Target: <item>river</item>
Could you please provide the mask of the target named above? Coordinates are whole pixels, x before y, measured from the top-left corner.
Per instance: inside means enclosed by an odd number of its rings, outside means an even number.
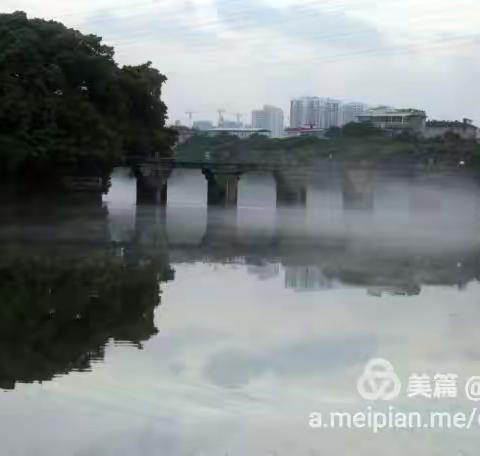
[[[0,229],[0,452],[2,456],[94,456],[381,455],[474,455],[478,453],[480,420],[475,414],[471,429],[451,424],[450,429],[385,425],[375,429],[367,425],[313,427],[311,418],[336,413],[417,413],[426,420],[431,410],[469,416],[477,403],[465,387],[469,379],[480,375],[480,190],[474,180],[457,176],[422,175],[410,178],[377,175],[374,185],[363,186],[352,200],[337,176],[310,182],[305,205],[277,207],[275,181],[267,172],[241,177],[237,209],[207,208],[207,180],[197,171],[175,171],[169,182],[167,208],[136,204],[135,181],[126,169],[117,169],[108,196],[76,205],[39,200],[34,203],[4,201]],[[369,361],[380,359],[387,362],[387,376],[402,387],[392,399],[366,400],[359,388]],[[385,376],[379,375],[366,387],[377,391]]]

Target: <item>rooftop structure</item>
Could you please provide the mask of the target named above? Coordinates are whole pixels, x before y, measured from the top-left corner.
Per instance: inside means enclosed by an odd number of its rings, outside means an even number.
[[[205,131],[207,135],[212,137],[214,136],[218,136],[223,134],[227,134],[236,136],[242,139],[244,139],[256,134],[266,136],[270,136],[271,134],[270,130],[261,128],[216,128]]]
[[[478,135],[478,128],[474,125],[470,119],[464,118],[462,122],[458,121],[437,121],[435,120],[427,122],[424,136],[427,138],[434,138],[443,137],[449,133],[454,134],[465,140],[476,140]]]
[[[208,130],[213,128],[213,122],[209,120],[198,120],[193,122],[193,128],[199,130]]]
[[[308,127],[298,127],[296,128],[287,128],[286,127],[285,132],[288,137],[307,136],[314,136],[323,138],[325,135],[326,130],[324,128]]]
[[[425,111],[414,109],[397,109],[386,107],[378,107],[380,108],[370,109],[365,113],[358,116],[358,121],[363,122],[370,122],[376,127],[387,131],[393,134],[404,131],[409,131],[418,134],[423,134],[425,130],[426,120],[426,115]]]

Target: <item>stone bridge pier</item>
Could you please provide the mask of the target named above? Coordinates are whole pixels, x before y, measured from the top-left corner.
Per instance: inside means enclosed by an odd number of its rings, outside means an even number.
[[[171,165],[159,163],[143,163],[135,171],[137,179],[137,204],[143,204],[147,203],[152,204],[156,204],[162,207],[166,207],[168,194],[168,180],[174,167]]]
[[[202,171],[207,181],[208,187],[208,197],[207,195],[208,206],[214,206],[227,208],[236,207],[238,200],[238,183],[240,178],[241,172],[236,166],[216,166],[214,167],[204,168]]]
[[[241,174],[257,168],[239,164],[203,164],[200,168],[207,181],[208,191],[207,201],[209,207],[226,208],[236,208],[238,201],[238,186]],[[134,169],[137,179],[137,203],[142,204],[155,204],[165,208],[167,203],[168,189],[168,180],[175,166],[175,162],[167,162],[154,161],[142,163]],[[308,172],[301,170],[270,168],[276,183],[276,198],[277,206],[296,206],[301,207],[306,205],[307,195],[307,185],[309,178]]]
[[[273,174],[276,184],[276,197],[277,207],[282,206],[305,206],[307,199],[307,176],[305,172],[299,173],[293,172],[274,171]]]
[[[207,223],[206,232],[202,242],[205,244],[228,245],[234,243],[236,238],[238,191],[238,184],[240,179],[241,171],[237,166],[218,165],[202,169],[202,171],[207,181],[208,194],[207,197]]]

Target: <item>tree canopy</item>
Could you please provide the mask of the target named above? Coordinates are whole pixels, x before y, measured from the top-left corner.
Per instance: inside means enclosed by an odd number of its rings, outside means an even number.
[[[165,127],[167,109],[161,98],[161,89],[166,78],[148,62],[142,65],[119,67],[114,60],[114,49],[103,44],[100,36],[84,35],[57,22],[29,18],[22,12],[0,15],[0,174],[41,176],[47,179],[63,174],[95,176],[108,174],[114,164],[130,155],[169,155],[176,134]]]
[[[341,127],[331,127],[326,131],[326,136],[332,138],[342,137],[351,138],[361,138],[379,136],[384,136],[385,132],[380,129],[376,127],[370,122],[350,122]]]
[[[337,162],[369,161],[381,164],[429,166],[433,163],[456,167],[461,160],[468,167],[480,168],[480,145],[474,141],[463,140],[457,137],[452,137],[433,139],[425,139],[406,134],[390,137],[382,131],[368,124],[348,124],[341,128],[336,127],[328,130],[326,139],[308,135],[296,137],[278,138],[269,138],[258,134],[245,139],[241,139],[233,135],[224,134],[211,137],[200,132],[194,135],[186,142],[176,147],[175,158],[179,160],[193,161],[235,163],[239,162],[268,163],[296,164],[303,165],[327,160]]]

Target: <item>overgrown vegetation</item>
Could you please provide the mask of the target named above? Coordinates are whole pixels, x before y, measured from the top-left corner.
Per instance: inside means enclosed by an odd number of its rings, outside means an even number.
[[[176,157],[181,160],[206,161],[255,162],[308,163],[326,159],[338,161],[368,161],[388,164],[422,165],[430,165],[434,164],[458,166],[461,161],[465,166],[480,167],[480,145],[474,141],[463,140],[454,135],[447,135],[443,138],[426,140],[406,133],[395,137],[386,136],[384,132],[369,124],[356,124],[352,123],[340,128],[335,127],[327,131],[325,139],[312,136],[302,136],[279,139],[271,139],[265,136],[255,135],[243,140],[231,135],[224,134],[212,137],[199,133],[177,148]]]
[[[120,67],[114,62],[114,49],[103,44],[100,36],[84,35],[57,22],[29,18],[22,12],[0,15],[0,173],[2,177],[19,177],[49,181],[64,175],[107,176],[115,163],[129,156],[169,155],[176,134],[165,126],[167,108],[161,100],[161,87],[167,78],[149,64]]]

